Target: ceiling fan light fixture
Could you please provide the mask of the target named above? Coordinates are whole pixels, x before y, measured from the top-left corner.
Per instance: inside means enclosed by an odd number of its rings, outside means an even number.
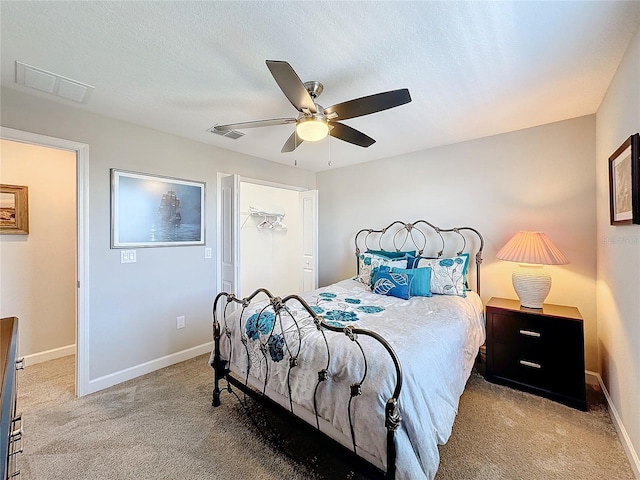
[[[296,126],[297,135],[304,141],[317,141],[321,140],[327,136],[329,132],[329,126],[327,120],[322,116],[311,116],[309,117],[304,117],[299,119]]]

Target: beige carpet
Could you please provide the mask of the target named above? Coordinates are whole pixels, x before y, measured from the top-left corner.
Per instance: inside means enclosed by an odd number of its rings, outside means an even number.
[[[73,356],[29,367],[19,375],[19,407],[24,413],[24,453],[21,459],[22,478],[26,480],[154,479],[308,479],[367,478],[334,458],[334,452],[318,441],[286,430],[290,423],[264,413],[252,402],[249,407],[261,426],[269,425],[273,436],[287,439],[281,448],[276,448],[262,437],[235,398],[225,393],[221,408],[211,408],[212,371],[205,355],[80,399],[73,398]],[[437,479],[634,479],[633,475],[600,395],[590,392],[590,412],[580,412],[544,399],[487,383],[479,374],[473,374],[463,396],[451,439],[441,450],[441,464]]]

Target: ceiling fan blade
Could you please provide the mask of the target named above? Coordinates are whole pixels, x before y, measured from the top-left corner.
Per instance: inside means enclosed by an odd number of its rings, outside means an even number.
[[[285,143],[282,148],[281,153],[286,153],[294,151],[304,140],[298,136],[295,130],[294,131]]]
[[[228,124],[220,125],[215,125],[213,129],[220,131],[227,131],[237,129],[241,129],[261,127],[275,126],[280,125],[291,124],[296,122],[296,118],[273,118],[275,119],[270,119],[237,123]]]
[[[331,136],[339,139],[365,148],[371,146],[375,141],[375,140],[361,132],[347,125],[337,122],[331,122],[332,129],[330,131]]]
[[[392,108],[411,102],[411,97],[408,89],[400,89],[363,97],[340,103],[332,106],[325,109],[324,114],[327,115],[332,113],[336,113],[338,119],[343,120],[370,114]]]
[[[295,108],[299,111],[307,110],[312,113],[316,113],[316,108],[312,98],[306,89],[303,83],[288,62],[284,61],[280,61],[266,60],[266,64],[279,87]]]

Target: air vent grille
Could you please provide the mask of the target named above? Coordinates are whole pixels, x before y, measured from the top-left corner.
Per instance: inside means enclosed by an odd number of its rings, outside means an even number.
[[[245,135],[245,134],[239,131],[235,130],[231,130],[221,129],[215,126],[209,130],[211,133],[235,140]]]
[[[95,87],[62,76],[18,61],[16,61],[16,83],[31,88],[80,103],[87,103],[91,93]]]

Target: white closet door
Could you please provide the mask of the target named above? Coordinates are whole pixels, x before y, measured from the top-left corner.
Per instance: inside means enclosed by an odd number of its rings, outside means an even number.
[[[220,197],[221,205],[221,231],[220,240],[221,244],[220,248],[221,280],[219,283],[221,290],[228,293],[239,294],[240,277],[239,244],[239,219],[240,215],[239,204],[240,176],[236,175],[229,175],[221,179],[221,193]]]
[[[301,192],[299,196],[300,200],[300,208],[302,224],[302,241],[301,274],[301,291],[305,292],[316,289],[318,284],[317,248],[318,226],[318,190],[311,190],[309,191]]]

